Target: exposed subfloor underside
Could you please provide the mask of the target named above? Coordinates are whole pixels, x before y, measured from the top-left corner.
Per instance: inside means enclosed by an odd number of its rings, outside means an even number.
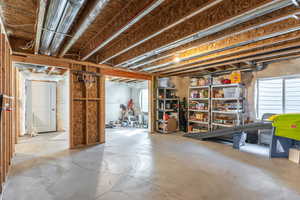
[[[107,134],[106,144],[84,149],[71,151],[66,149],[66,141],[62,139],[56,139],[60,136],[45,135],[23,141],[17,145],[17,150],[4,195],[4,200],[128,200],[198,200],[202,199],[209,200],[253,200],[263,199],[282,200],[300,200],[300,167],[284,159],[275,159],[269,160],[264,157],[234,150],[229,146],[212,142],[198,141],[176,135],[149,135],[145,130],[137,129],[108,129]]]

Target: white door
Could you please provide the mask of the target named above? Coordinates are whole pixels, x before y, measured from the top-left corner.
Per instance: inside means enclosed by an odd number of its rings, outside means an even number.
[[[37,131],[38,132],[47,132],[56,131],[56,86],[57,88],[56,82],[31,81],[31,86],[31,121],[31,127]]]

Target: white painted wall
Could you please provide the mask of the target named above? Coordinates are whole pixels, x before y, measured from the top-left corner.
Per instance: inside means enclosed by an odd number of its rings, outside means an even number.
[[[136,109],[136,110],[140,111],[139,100],[139,91],[143,88],[147,88],[147,84],[143,83],[134,85],[129,85],[127,84],[114,82],[110,81],[106,81],[106,89],[105,93],[106,111],[106,123],[108,123],[111,121],[115,121],[119,119],[120,115],[120,104],[123,104],[127,106],[128,101],[132,98]]]
[[[61,80],[58,80],[57,85],[57,130],[60,131],[65,131],[69,130],[69,72],[65,74],[65,78]]]
[[[106,123],[110,122],[111,121],[117,121],[120,116],[120,104],[128,105],[127,104],[128,102],[131,97],[131,95],[130,88],[122,84],[116,83],[117,82],[106,81],[105,95],[106,113],[105,115],[106,119]]]
[[[20,72],[19,83],[19,87],[20,97],[19,101],[20,105],[20,117],[21,127],[20,134],[21,136],[27,134],[26,125],[26,83],[25,85],[26,80],[34,80],[51,81],[55,81],[58,83],[57,92],[57,130],[60,131],[68,131],[69,129],[69,104],[68,106],[69,98],[69,77],[67,72],[64,76],[40,74],[27,72]]]

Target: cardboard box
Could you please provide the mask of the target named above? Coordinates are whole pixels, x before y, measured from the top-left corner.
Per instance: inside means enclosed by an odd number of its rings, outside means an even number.
[[[290,148],[289,151],[289,160],[298,164],[300,164],[300,149]]]

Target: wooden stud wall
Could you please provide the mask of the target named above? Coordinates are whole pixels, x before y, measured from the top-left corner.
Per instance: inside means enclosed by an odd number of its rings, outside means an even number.
[[[5,182],[14,152],[14,148],[16,140],[16,133],[17,129],[16,128],[15,95],[16,92],[15,87],[15,74],[16,72],[14,68],[12,68],[11,62],[10,49],[9,44],[4,34],[1,33],[0,38],[0,93],[5,95],[5,98],[3,100],[3,104],[4,108],[12,109],[11,111],[7,110],[2,111],[0,127],[0,192],[2,192],[3,183]]]
[[[105,142],[105,138],[104,107],[104,77],[100,75],[100,69],[95,67],[91,66],[76,64],[72,64],[70,67],[71,70],[70,75],[70,120],[71,126],[70,133],[70,148],[76,148],[98,144]],[[91,84],[91,87],[86,87],[84,83],[78,81],[77,71],[97,73],[100,76],[95,76],[96,81]]]

